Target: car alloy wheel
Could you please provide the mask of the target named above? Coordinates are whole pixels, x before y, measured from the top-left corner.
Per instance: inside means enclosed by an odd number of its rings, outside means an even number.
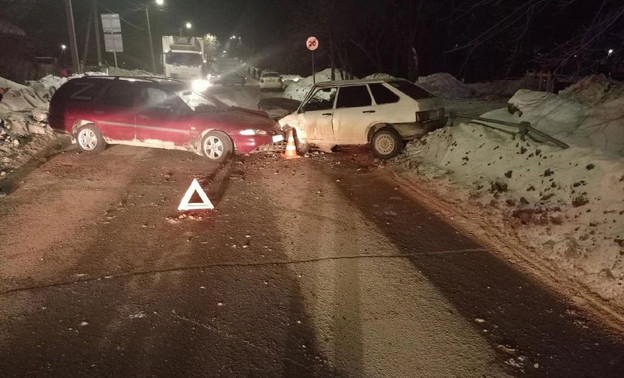
[[[78,142],[84,150],[89,151],[93,151],[97,147],[98,143],[97,137],[93,131],[89,129],[84,129],[79,132],[78,137]]]
[[[201,147],[203,155],[215,162],[223,162],[229,158],[233,151],[233,144],[230,138],[226,133],[219,131],[214,131],[214,130],[207,133],[202,140]]]
[[[79,148],[83,151],[89,153],[94,153],[102,151],[105,147],[105,142],[100,131],[94,124],[88,124],[81,127],[78,131],[76,138],[77,143]]]
[[[210,136],[205,139],[204,144],[204,149],[206,156],[212,159],[217,159],[222,156],[224,152],[224,148],[223,143],[218,137],[214,136]]]

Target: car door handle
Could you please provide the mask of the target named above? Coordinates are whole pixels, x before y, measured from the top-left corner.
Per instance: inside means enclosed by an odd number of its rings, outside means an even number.
[[[145,119],[143,120],[148,119],[150,118],[150,117],[146,115],[141,114],[139,115],[138,116],[139,119]]]
[[[94,113],[97,114],[104,114],[104,111],[100,110],[94,110]]]
[[[322,113],[322,116],[330,116],[333,114],[331,113]]]
[[[362,111],[362,113],[375,113],[375,110],[364,110],[366,111]]]

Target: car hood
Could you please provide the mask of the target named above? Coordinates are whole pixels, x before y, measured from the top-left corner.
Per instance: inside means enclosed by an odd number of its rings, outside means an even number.
[[[278,128],[277,123],[266,115],[266,112],[236,107],[231,107],[227,110],[212,112],[198,113],[195,118],[207,123],[219,123],[225,126],[226,125],[232,128],[242,130],[252,128],[275,132]]]

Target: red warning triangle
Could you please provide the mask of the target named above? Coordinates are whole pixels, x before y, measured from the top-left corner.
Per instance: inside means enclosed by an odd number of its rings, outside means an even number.
[[[178,208],[179,211],[197,210],[210,209],[214,209],[214,207],[204,191],[201,187],[197,179],[194,179],[187,191],[182,199]],[[194,193],[198,194],[202,202],[200,203],[189,203]]]

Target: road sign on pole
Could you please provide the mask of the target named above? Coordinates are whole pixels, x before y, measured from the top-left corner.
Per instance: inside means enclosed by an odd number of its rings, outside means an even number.
[[[319,45],[319,43],[316,37],[312,36],[310,36],[306,41],[306,45],[309,50],[313,51],[317,49]]]
[[[114,56],[115,65],[117,68],[117,52],[123,52],[123,43],[122,39],[120,19],[119,14],[101,14],[102,26],[103,31],[104,35],[105,49],[106,52],[112,52]]]
[[[315,84],[315,71],[314,50],[318,49],[319,44],[318,40],[315,36],[311,36],[307,38],[306,43],[306,47],[311,51],[312,61],[313,84]]]

